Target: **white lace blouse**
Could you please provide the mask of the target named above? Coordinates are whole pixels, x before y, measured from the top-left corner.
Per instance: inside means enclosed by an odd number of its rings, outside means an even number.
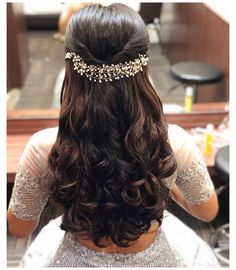
[[[47,168],[48,156],[57,136],[58,128],[56,127],[39,131],[32,136],[27,144],[21,157],[15,179],[14,186],[9,206],[12,213],[18,218],[25,220],[33,220],[39,218],[48,200],[49,196],[47,189]],[[183,129],[175,125],[169,125],[168,133],[169,135],[169,140],[177,160],[177,170],[172,176],[165,179],[164,181],[168,188],[175,182],[182,192],[187,201],[197,204],[207,202],[214,189],[214,187],[209,175],[202,156],[192,137]]]

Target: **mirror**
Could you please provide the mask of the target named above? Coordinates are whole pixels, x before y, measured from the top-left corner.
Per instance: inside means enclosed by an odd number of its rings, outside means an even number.
[[[197,103],[227,102],[229,98],[228,79],[229,75],[228,54],[228,23],[222,19],[207,6],[203,3],[138,3],[130,5],[144,18],[150,38],[149,59],[149,68],[150,78],[157,92],[164,104],[166,112],[184,113],[185,86],[171,77],[169,71],[172,63],[189,60],[204,61],[217,65],[224,70],[224,78],[219,84],[202,86],[199,92]],[[19,110],[29,111],[26,115],[30,116],[30,110],[35,109],[45,110],[59,108],[60,91],[64,74],[64,42],[65,18],[70,17],[74,9],[82,7],[83,3],[71,4],[50,2],[44,3],[24,2],[26,3],[7,3],[7,41],[8,55],[7,59],[8,69],[8,107],[10,114],[14,119],[14,111]],[[223,27],[214,27],[215,31],[211,31],[210,19],[205,25],[206,13],[212,18],[212,22]],[[221,48],[221,54],[219,54],[219,43],[211,45],[214,40],[218,37]],[[201,106],[202,110],[208,110],[205,106]]]

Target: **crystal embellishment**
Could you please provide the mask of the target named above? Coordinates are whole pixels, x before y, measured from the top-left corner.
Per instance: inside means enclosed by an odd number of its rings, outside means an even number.
[[[72,60],[74,66],[74,70],[76,70],[78,74],[82,76],[85,75],[90,81],[99,82],[99,83],[104,82],[108,82],[121,79],[125,77],[130,77],[143,70],[142,67],[147,65],[148,61],[148,57],[145,55],[139,54],[138,58],[137,58],[132,61],[127,62],[123,63],[107,65],[103,64],[104,65],[89,65],[83,61],[80,55],[75,53],[76,52],[67,52],[65,56],[65,59],[72,59]]]

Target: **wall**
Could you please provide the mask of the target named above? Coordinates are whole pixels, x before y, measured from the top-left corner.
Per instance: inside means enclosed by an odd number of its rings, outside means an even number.
[[[23,3],[7,3],[7,88],[8,92],[11,88],[18,88],[22,87],[28,68],[29,64],[28,47],[25,20],[23,12]]]

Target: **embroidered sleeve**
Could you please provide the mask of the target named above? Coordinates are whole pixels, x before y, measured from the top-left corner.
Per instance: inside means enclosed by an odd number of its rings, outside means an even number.
[[[208,201],[210,197],[214,190],[214,186],[212,182],[206,167],[203,157],[192,136],[180,127],[174,125],[169,127],[169,134],[170,142],[176,158],[177,164],[177,171],[176,184],[179,188],[188,202],[196,204],[200,204]]]
[[[187,201],[191,202],[189,203],[200,204],[208,201],[210,197],[214,190],[214,186],[211,180],[205,164],[203,159],[200,154],[199,152],[192,160],[192,164],[189,168],[180,170],[178,173],[176,183],[182,192]]]
[[[25,220],[33,220],[39,218],[42,211],[48,200],[49,195],[46,187],[47,177],[47,168],[45,165],[47,159],[43,157],[41,152],[40,147],[36,142],[34,135],[27,144],[21,157],[17,171],[14,183],[11,199],[9,204],[9,208],[11,211],[17,218]]]
[[[48,198],[48,194],[46,190],[42,184],[42,177],[34,176],[30,175],[28,171],[22,171],[21,166],[19,166],[15,179],[14,187],[12,192],[12,196],[10,202],[9,207],[11,211],[17,218],[25,220],[33,220],[39,218],[42,211],[47,202]]]

